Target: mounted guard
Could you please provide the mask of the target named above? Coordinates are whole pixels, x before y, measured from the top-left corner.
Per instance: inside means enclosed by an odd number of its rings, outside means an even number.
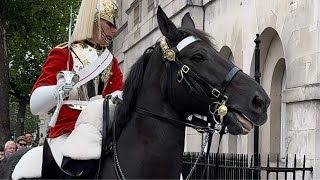
[[[185,127],[190,126],[199,131],[212,132],[215,123],[228,127],[228,132],[235,135],[248,133],[254,125],[259,126],[265,123],[267,118],[267,109],[270,103],[270,99],[262,87],[252,78],[243,72],[219,53],[210,42],[210,37],[202,31],[195,29],[195,25],[189,13],[185,14],[182,20],[182,26],[177,28],[160,7],[158,7],[157,16],[160,31],[164,38],[145,50],[141,57],[133,64],[127,77],[123,89],[123,102],[117,110],[115,117],[115,128],[112,146],[113,156],[103,155],[96,178],[107,179],[178,179],[180,175],[183,157],[185,134]],[[17,179],[16,172],[28,174],[20,177],[30,178],[59,179],[68,178],[55,163],[45,172],[41,175],[31,177],[30,172],[41,171],[42,157],[40,163],[35,168],[24,166],[20,167],[20,161],[15,167],[16,161],[28,159],[33,163],[38,156],[27,153],[21,158],[25,152],[19,151],[6,161],[0,164],[0,179]],[[100,122],[86,119],[95,119],[99,114],[93,114],[85,119],[83,115],[97,109],[105,109],[100,105],[92,102],[82,111],[75,126],[75,130],[68,136],[66,134],[50,139],[50,146],[62,148],[82,124],[78,121]],[[215,116],[213,121],[203,121],[195,123],[185,119],[191,114],[208,115]],[[62,143],[58,147],[51,144],[57,143],[59,139]],[[32,150],[42,152],[41,148],[33,148]],[[13,168],[15,174],[10,176]],[[46,159],[46,163],[49,161],[53,159]],[[59,118],[55,124],[59,124]],[[102,142],[106,144],[107,140]],[[44,152],[48,149],[44,148]]]
[[[82,0],[74,31],[68,42],[57,46],[51,50],[42,68],[41,74],[33,87],[30,102],[31,112],[35,115],[39,115],[46,114],[55,107],[53,115],[49,124],[50,130],[48,142],[49,142],[53,155],[58,163],[66,172],[71,174],[86,173],[92,173],[91,170],[96,167],[96,162],[100,158],[101,150],[101,145],[102,117],[97,116],[98,120],[91,118],[81,118],[84,114],[91,113],[95,109],[85,110],[88,103],[93,100],[101,102],[101,113],[102,107],[103,97],[110,94],[113,97],[122,97],[123,75],[118,65],[118,61],[109,50],[112,45],[113,37],[117,31],[118,6],[115,0]],[[21,173],[17,172],[12,175],[13,178],[23,178]],[[32,153],[38,150],[32,150],[26,154]]]

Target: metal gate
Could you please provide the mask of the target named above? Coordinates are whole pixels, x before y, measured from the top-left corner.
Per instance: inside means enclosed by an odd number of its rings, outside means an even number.
[[[210,153],[208,161],[207,170],[205,174],[203,174],[204,166],[205,168],[204,158],[200,157],[190,179],[254,179],[254,173],[258,173],[259,179],[305,179],[307,173],[312,174],[314,168],[310,167],[306,168],[305,166],[306,162],[305,155],[303,158],[303,162],[298,161],[295,154],[293,161],[288,161],[288,155],[284,161],[280,161],[277,155],[274,161],[270,161],[270,156],[268,155],[266,160],[261,164],[261,155],[258,156],[258,166],[253,166],[254,157],[243,154],[220,154]],[[194,164],[199,154],[200,153],[193,153],[188,152],[184,153],[182,174],[184,179],[187,177]]]

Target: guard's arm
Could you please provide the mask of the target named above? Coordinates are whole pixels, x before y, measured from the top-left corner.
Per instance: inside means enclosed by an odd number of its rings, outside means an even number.
[[[53,107],[57,105],[57,102],[58,92],[55,84],[51,86],[42,86],[35,89],[30,98],[30,109],[33,115],[40,115],[48,113]]]
[[[32,92],[30,99],[30,106],[31,112],[35,115],[39,115],[48,113],[53,107],[57,105],[58,93],[58,88],[63,84],[62,80],[57,81],[57,73],[61,71],[66,69],[66,66],[69,55],[69,50],[65,48],[53,48],[50,52],[47,59],[43,65],[41,74],[36,82],[33,87]],[[69,67],[71,67],[74,65],[70,62]]]
[[[50,86],[46,86],[38,87],[32,94],[30,100],[30,106],[31,112],[35,115],[39,115],[47,113],[50,110],[56,105],[58,104],[59,97],[61,97],[60,100],[61,100],[69,96],[70,91],[72,90],[74,85],[78,82],[79,78],[74,72],[70,71],[62,71],[57,74],[57,85]]]

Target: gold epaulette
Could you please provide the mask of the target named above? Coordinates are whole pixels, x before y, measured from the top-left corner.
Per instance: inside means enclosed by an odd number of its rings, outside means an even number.
[[[54,47],[56,48],[64,48],[68,47],[68,42],[65,42],[60,44],[56,46]]]

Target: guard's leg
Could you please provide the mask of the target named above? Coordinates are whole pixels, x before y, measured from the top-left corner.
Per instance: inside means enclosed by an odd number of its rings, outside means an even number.
[[[64,159],[62,163],[62,168],[70,172],[70,173],[77,174],[83,171],[83,173],[90,173],[95,172],[96,167],[101,155],[102,133],[103,111],[103,103],[104,99],[99,99],[88,103],[87,107],[81,112],[76,123],[75,128],[68,138],[64,144],[62,152],[64,156]],[[115,105],[111,104],[109,105],[110,109],[110,114],[114,114]]]

